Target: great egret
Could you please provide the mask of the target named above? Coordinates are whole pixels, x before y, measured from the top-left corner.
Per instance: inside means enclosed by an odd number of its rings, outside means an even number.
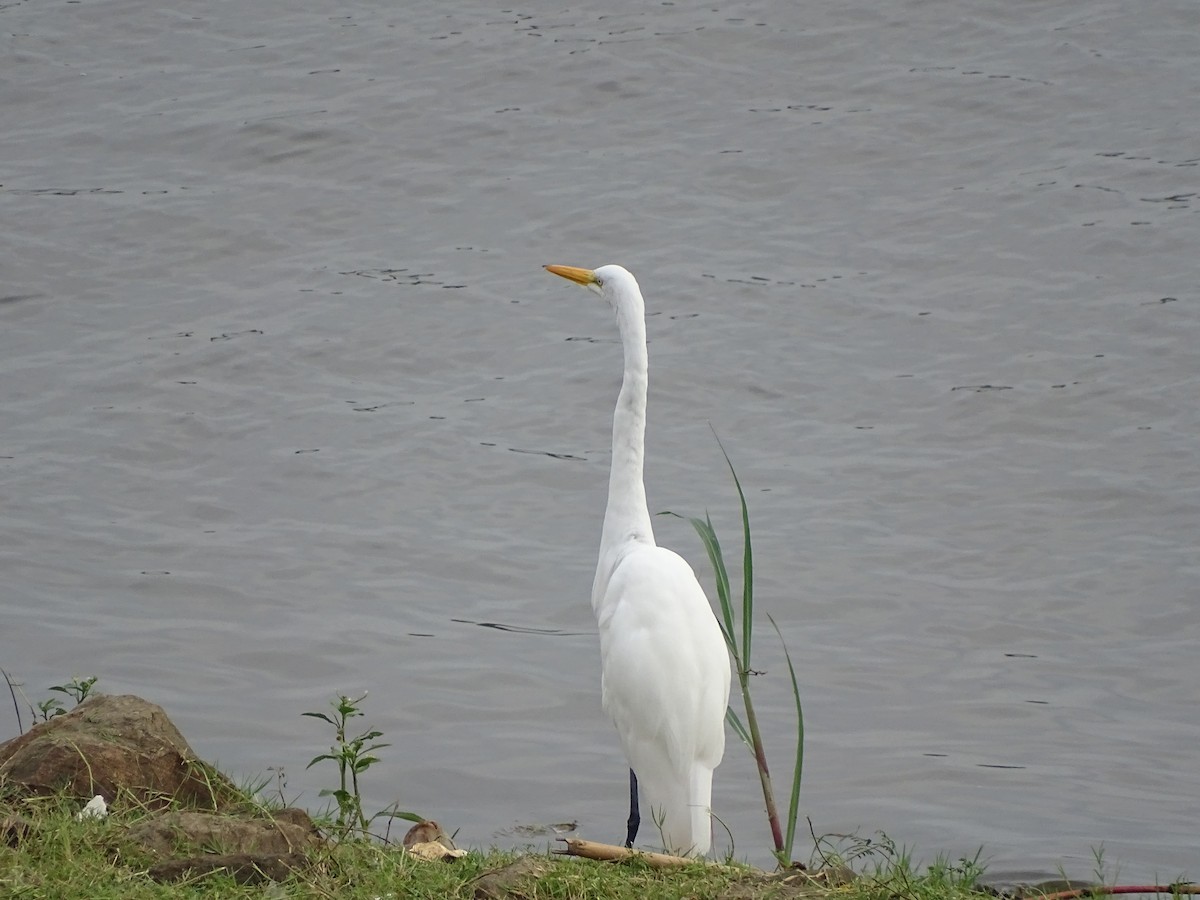
[[[640,823],[638,793],[660,831],[667,850],[682,854],[706,854],[711,846],[711,778],[724,753],[724,722],[730,687],[730,664],[724,640],[707,598],[689,564],[674,552],[655,545],[643,479],[648,370],[644,301],[635,277],[621,266],[607,265],[595,270],[549,264],[544,268],[605,298],[615,313],[624,351],[624,374],[614,414],[609,492],[591,601],[598,622],[602,667],[602,705],[615,724],[630,768],[631,807],[626,845],[631,847]]]

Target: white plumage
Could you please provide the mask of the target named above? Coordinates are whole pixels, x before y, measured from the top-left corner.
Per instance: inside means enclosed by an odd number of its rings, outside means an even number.
[[[546,269],[603,295],[615,312],[624,350],[624,375],[614,415],[609,493],[592,596],[600,637],[603,706],[615,725],[641,797],[641,807],[661,832],[663,845],[672,853],[706,854],[711,846],[711,788],[713,771],[724,756],[724,721],[730,686],[730,667],[725,643],[706,596],[689,564],[673,551],[655,545],[643,480],[648,360],[643,299],[635,278],[622,267],[609,265],[593,270],[547,265]],[[636,831],[636,806],[631,814],[630,841]]]

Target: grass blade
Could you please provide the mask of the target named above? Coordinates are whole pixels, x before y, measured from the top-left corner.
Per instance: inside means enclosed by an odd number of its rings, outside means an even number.
[[[752,747],[752,741],[749,733],[734,709],[731,705],[727,707],[726,716],[726,720],[737,736],[748,746]]]
[[[718,605],[722,614],[718,621],[726,643],[736,660],[738,656],[738,647],[735,635],[734,619],[730,592],[729,579],[719,541],[709,518],[686,517],[670,511],[665,511],[660,515],[669,515],[689,521],[701,539],[713,568],[716,582]]]
[[[796,710],[797,726],[796,749],[788,811],[788,820],[785,839],[785,849],[789,859],[794,841],[799,809],[799,795],[802,779],[805,734],[801,699],[794,667],[786,644],[778,625],[769,613],[767,617],[780,639],[789,673]]]
[[[742,486],[731,461],[719,437],[713,428],[714,436],[730,471],[739,497],[743,531],[743,582],[741,663],[748,670],[751,666],[751,658],[753,615],[753,559],[748,507]]]
[[[741,507],[744,536],[743,565],[743,606],[742,617],[743,639],[743,665],[748,669],[750,668],[753,621],[753,562],[748,510],[743,490],[731,464],[730,469],[737,487]]]

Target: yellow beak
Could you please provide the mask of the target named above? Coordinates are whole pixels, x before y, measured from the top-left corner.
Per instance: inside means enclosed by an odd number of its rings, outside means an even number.
[[[587,286],[598,282],[594,271],[587,269],[576,267],[560,265],[546,265],[544,268],[551,273],[567,279],[583,286]]]

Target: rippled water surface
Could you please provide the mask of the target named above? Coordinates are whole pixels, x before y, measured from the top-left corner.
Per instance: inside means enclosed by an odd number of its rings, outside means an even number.
[[[289,794],[314,807],[330,773],[303,769],[330,737],[301,712],[367,688],[369,720],[393,742],[367,780],[373,807],[397,800],[449,824],[466,844],[521,844],[520,825],[577,820],[583,836],[610,841],[624,833],[625,774],[617,740],[599,707],[597,641],[588,600],[603,502],[620,351],[605,307],[539,267],[620,262],[638,274],[648,299],[652,370],[647,476],[653,510],[704,511],[735,545],[736,499],[709,427],[719,431],[750,494],[761,608],[776,615],[799,667],[810,730],[803,807],[818,832],[883,831],[927,855],[984,853],[995,872],[1090,874],[1095,846],[1127,876],[1195,874],[1200,783],[1200,452],[1200,321],[1197,290],[1200,89],[1195,2],[773,2],[718,4],[611,2],[567,9],[431,2],[10,2],[0,3],[3,258],[0,270],[0,662],[35,694],[77,672],[163,703],[200,754],[239,774],[286,768]],[[764,863],[767,840],[749,759],[732,742],[713,797],[742,854]],[[775,637],[764,629],[756,685],[779,770],[785,769],[789,695]],[[708,569],[686,523],[662,519],[657,536]]]

